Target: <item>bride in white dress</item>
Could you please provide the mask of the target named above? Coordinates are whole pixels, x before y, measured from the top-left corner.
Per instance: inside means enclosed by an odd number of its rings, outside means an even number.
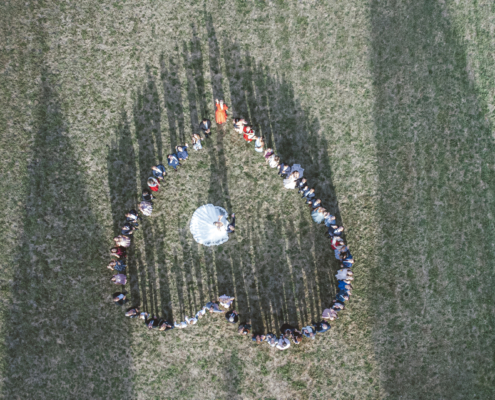
[[[289,176],[289,177],[283,180],[284,187],[287,189],[295,189],[297,182],[296,182],[300,177],[300,175],[299,171],[293,171]]]
[[[212,246],[219,245],[229,240],[227,229],[229,223],[227,219],[228,215],[226,210],[221,207],[215,206],[211,204],[207,204],[202,206],[195,211],[192,217],[190,225],[190,230],[194,238],[197,242],[206,246]]]

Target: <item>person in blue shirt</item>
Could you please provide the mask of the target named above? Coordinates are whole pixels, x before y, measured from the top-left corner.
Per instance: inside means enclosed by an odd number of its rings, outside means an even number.
[[[303,189],[308,186],[305,184],[307,183],[307,179],[305,178],[301,178],[297,180],[297,186],[296,186],[298,189],[298,193],[302,193]]]
[[[139,229],[133,225],[132,225],[129,223],[125,223],[121,229],[121,234],[127,236],[132,236],[135,230]]]
[[[262,344],[266,337],[264,334],[253,334],[252,339],[252,341],[256,342],[256,344]]]
[[[283,163],[279,164],[278,167],[277,167],[279,171],[278,174],[283,178],[287,178],[291,172],[291,168],[289,165]]]
[[[179,158],[177,154],[173,153],[175,154],[169,154],[167,157],[168,161],[168,165],[175,169],[173,170],[176,171],[177,171],[177,167],[181,165],[179,162]]]
[[[328,237],[331,238],[335,237],[336,236],[340,237],[341,236],[344,229],[342,226],[332,225],[330,225],[328,229]]]
[[[167,175],[166,170],[163,164],[159,164],[151,167],[153,176],[154,177],[159,181],[165,177]]]
[[[323,333],[329,330],[330,330],[331,327],[329,323],[325,321],[322,321],[315,324],[314,324],[316,332],[319,333]]]
[[[336,300],[341,303],[343,303],[349,299],[348,295],[347,295],[343,293],[339,292],[336,297]]]
[[[302,333],[304,336],[313,340],[315,339],[316,331],[315,327],[313,325],[309,325],[307,326],[302,328]]]
[[[330,225],[336,225],[336,220],[335,216],[334,216],[329,213],[325,218],[325,225],[328,227],[330,227]]]
[[[313,188],[310,189],[307,185],[303,190],[302,193],[302,198],[306,198],[308,202],[310,199],[315,197],[315,189]]]
[[[207,310],[211,313],[223,313],[224,311],[219,308],[218,304],[217,304],[213,302],[208,302],[205,306]]]
[[[176,146],[176,154],[180,161],[185,160],[188,158],[188,153],[187,151],[188,145],[187,143],[183,146]]]
[[[123,260],[113,260],[108,264],[107,268],[111,269],[109,270],[114,270],[124,274],[126,270],[126,266]]]
[[[234,232],[235,230],[235,216],[234,212],[231,216],[232,220],[230,224],[228,224],[226,230],[229,234]]]

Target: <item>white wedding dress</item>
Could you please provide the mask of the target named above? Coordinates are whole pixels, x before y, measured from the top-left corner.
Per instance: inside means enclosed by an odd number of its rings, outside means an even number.
[[[215,206],[211,204],[207,204],[202,206],[195,211],[192,217],[190,225],[190,230],[194,238],[197,242],[206,246],[215,246],[226,242],[229,238],[226,229],[229,223],[227,219],[228,215],[226,210],[221,207]],[[219,221],[218,216],[222,216],[220,222],[224,225],[219,229],[213,224]]]
[[[291,168],[291,173],[288,178],[284,179],[283,182],[285,188],[288,189],[295,189],[297,179],[301,179],[303,177],[304,169],[298,164],[294,164]],[[299,172],[299,176],[296,180],[293,176],[292,173],[296,172],[295,171]]]

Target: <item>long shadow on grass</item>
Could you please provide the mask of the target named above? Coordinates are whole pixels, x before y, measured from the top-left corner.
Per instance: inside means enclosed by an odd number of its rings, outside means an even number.
[[[494,370],[493,346],[494,262],[495,231],[492,216],[495,207],[494,147],[491,126],[485,119],[487,108],[468,75],[469,68],[465,49],[450,23],[447,10],[441,2],[422,0],[399,2],[392,1],[372,2],[371,9],[376,138],[379,168],[379,196],[378,211],[379,235],[377,267],[373,269],[373,306],[376,310],[375,339],[385,390],[393,398],[479,398],[494,398],[494,376],[489,372]]]
[[[142,237],[142,242],[136,239],[136,256],[139,268],[142,293],[147,293],[146,297],[142,298],[144,308],[154,314],[173,319],[171,304],[170,287],[170,278],[165,264],[165,256],[164,227],[159,215],[155,212],[152,217],[144,218],[140,231],[136,236]],[[133,111],[133,115],[138,148],[138,157],[140,189],[147,188],[147,179],[151,174],[151,168],[161,157],[161,132],[159,122],[161,118],[161,107],[156,82],[152,74],[148,73],[147,82],[137,92]],[[159,201],[161,194],[157,194],[157,200]]]
[[[101,269],[108,250],[101,245],[106,242],[98,228],[98,222],[89,205],[90,201],[85,186],[83,165],[78,159],[68,134],[68,125],[62,112],[61,101],[55,89],[57,82],[51,73],[45,70],[41,74],[41,84],[37,106],[33,114],[36,122],[32,161],[28,168],[26,207],[23,238],[12,288],[12,302],[6,309],[6,343],[7,353],[3,392],[5,398],[104,398],[108,397],[127,398],[132,397],[132,360],[128,351],[129,341],[121,310],[114,307],[109,295],[114,289]],[[114,377],[120,380],[115,384]]]
[[[289,322],[300,326],[318,318],[322,308],[329,306],[335,292],[332,275],[333,255],[324,236],[323,228],[318,229],[312,222],[308,222],[308,211],[301,205],[301,218],[307,222],[295,227],[292,216],[274,214],[270,206],[267,210],[259,203],[257,211],[250,207],[259,218],[247,221],[238,221],[240,231],[245,240],[238,242],[234,234],[225,246],[206,250],[210,257],[207,263],[215,267],[217,279],[217,294],[230,293],[234,290],[237,300],[236,307],[246,320],[251,320],[255,331],[276,331],[282,323]],[[269,71],[256,64],[248,53],[242,53],[237,44],[225,39],[222,48],[232,104],[233,117],[240,116],[249,117],[257,132],[265,137],[268,143],[273,143],[284,161],[303,165],[306,175],[328,209],[340,218],[332,182],[327,144],[319,135],[319,124],[317,120],[310,119],[296,99],[292,85],[283,78],[272,75]],[[227,163],[223,154],[225,128],[217,129],[216,150],[210,151],[212,176],[208,201],[231,210],[227,171]],[[210,72],[214,98],[224,98],[223,77],[219,62],[222,56],[211,17],[207,15]],[[312,237],[313,248],[301,248],[301,234],[306,239]],[[239,140],[228,130],[229,140]],[[262,164],[263,159],[253,151],[253,158],[257,157]]]

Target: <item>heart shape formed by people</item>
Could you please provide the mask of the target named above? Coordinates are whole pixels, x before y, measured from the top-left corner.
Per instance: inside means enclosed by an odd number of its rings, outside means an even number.
[[[355,261],[344,241],[343,228],[336,223],[336,218],[327,211],[304,175],[304,168],[298,164],[289,165],[284,163],[272,148],[265,149],[264,139],[256,134],[252,127],[243,119],[235,118],[233,126],[234,131],[242,135],[245,141],[254,144],[254,150],[261,155],[268,166],[276,170],[283,179],[283,187],[288,190],[297,190],[310,208],[313,221],[318,224],[324,223],[328,229],[328,236],[337,259],[342,264],[336,276],[338,282],[337,295],[333,301],[323,312],[321,316],[322,320],[318,322],[313,321],[300,329],[287,323],[281,324],[279,339],[276,333],[255,331],[251,339],[257,343],[267,342],[271,346],[283,350],[289,348],[291,343],[299,344],[304,337],[312,339],[330,329],[330,321],[335,320],[339,311],[345,309],[345,304],[351,294],[353,275],[351,269]],[[186,328],[197,323],[199,319],[208,313],[223,313],[228,323],[236,324],[240,321],[237,329],[238,333],[246,335],[252,331],[251,324],[243,318],[235,309],[231,309],[235,298],[226,294],[219,297],[217,302],[213,301],[207,302],[193,317],[185,316],[184,321],[171,321],[141,310],[137,304],[126,311],[126,317],[143,319],[147,328],[163,331]],[[228,241],[230,235],[235,233],[235,213],[229,216],[225,208],[212,204],[206,204],[199,207],[192,215],[189,227],[195,241],[204,246],[218,246]],[[122,227],[120,235],[114,238],[116,245],[111,252],[117,258],[109,264],[109,268],[119,272],[111,278],[114,283],[123,285],[127,282],[125,261],[128,247],[133,243],[131,239],[138,226],[138,221],[142,218],[136,210],[130,210],[125,216],[127,221]],[[138,208],[143,217],[150,217],[153,212],[154,193],[158,192],[167,172],[164,165],[160,164],[151,167],[151,174],[147,181],[148,188],[143,189],[142,198]],[[175,173],[189,157],[190,146],[186,144],[175,148],[175,153],[167,155],[168,165]],[[199,125],[204,137],[194,133],[192,148],[198,151],[202,149],[202,140],[211,137],[211,121],[204,119]],[[217,101],[215,119],[219,127],[227,122],[227,106],[221,101]],[[114,304],[123,305],[128,302],[126,292],[118,292],[113,295]],[[225,134],[218,131],[218,135]]]

